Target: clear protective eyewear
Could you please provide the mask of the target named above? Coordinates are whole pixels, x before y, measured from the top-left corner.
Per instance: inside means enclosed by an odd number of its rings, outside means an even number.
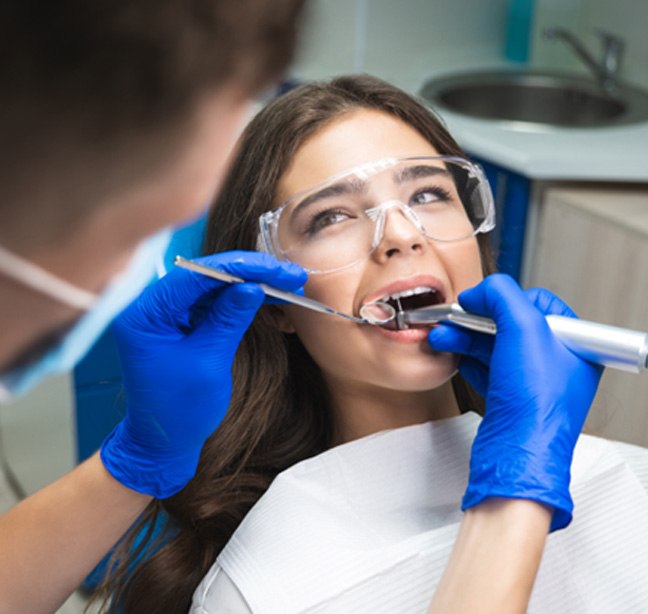
[[[479,166],[463,158],[452,156],[389,158],[360,165],[330,178],[289,198],[277,208],[260,216],[259,223],[258,249],[279,258],[297,263],[310,273],[329,273],[350,267],[367,258],[381,244],[388,215],[401,215],[428,239],[439,242],[456,242],[493,230],[495,223],[495,206],[487,179]]]

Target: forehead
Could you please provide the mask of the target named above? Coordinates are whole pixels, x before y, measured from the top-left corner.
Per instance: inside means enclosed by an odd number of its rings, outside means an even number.
[[[281,202],[293,195],[314,186],[331,177],[361,164],[389,157],[435,156],[440,154],[421,134],[410,125],[391,115],[379,111],[360,109],[349,113],[328,124],[314,134],[299,147],[288,168],[280,179],[277,202]]]

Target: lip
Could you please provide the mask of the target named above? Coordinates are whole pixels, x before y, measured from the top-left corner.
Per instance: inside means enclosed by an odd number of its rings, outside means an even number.
[[[413,276],[395,281],[365,296],[360,305],[360,308],[365,305],[376,301],[388,295],[412,289],[421,286],[426,286],[436,290],[439,294],[442,302],[446,301],[446,291],[443,282],[438,278],[428,274],[419,274]]]
[[[424,343],[430,331],[430,327],[424,328],[420,327],[397,330],[388,329],[380,326],[375,326],[370,329],[392,341],[407,344],[419,344],[423,343],[427,351],[431,351],[428,344]]]

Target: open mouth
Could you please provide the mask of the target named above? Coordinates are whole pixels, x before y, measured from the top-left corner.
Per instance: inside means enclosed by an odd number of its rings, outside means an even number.
[[[388,295],[382,298],[381,301],[391,306],[396,312],[410,310],[433,305],[439,304],[444,302],[444,298],[441,292],[437,289],[425,286],[421,286]]]
[[[390,321],[385,323],[380,323],[379,320],[384,319],[393,312],[397,314],[403,311],[407,311],[443,303],[445,299],[444,295],[439,289],[428,286],[418,286],[416,287],[386,295],[370,304],[365,305],[361,310],[361,314],[374,317],[374,321],[384,328],[391,330],[397,330],[402,329],[398,322],[398,318],[394,318]]]

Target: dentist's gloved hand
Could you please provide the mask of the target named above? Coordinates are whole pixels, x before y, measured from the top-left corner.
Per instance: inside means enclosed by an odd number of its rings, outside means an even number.
[[[485,413],[472,447],[469,482],[462,504],[464,511],[490,497],[523,498],[538,501],[554,508],[551,530],[563,528],[571,521],[573,503],[569,492],[570,470],[574,448],[596,392],[602,369],[578,357],[567,349],[552,333],[544,316],[552,314],[576,317],[566,304],[547,290],[535,289],[524,292],[509,276],[498,274],[488,277],[477,286],[459,294],[459,303],[468,311],[492,318],[496,323],[498,331],[495,337],[445,325],[431,329],[429,343],[436,350],[462,354],[459,371],[485,399]]]
[[[101,458],[106,468],[119,482],[139,492],[165,498],[179,492],[194,475],[204,442],[220,424],[229,405],[231,392],[231,367],[239,343],[266,296],[255,283],[229,284],[177,267],[150,287],[117,318],[114,329],[120,355],[127,400],[127,415],[102,445]],[[295,291],[305,284],[307,274],[297,265],[279,261],[264,253],[233,251],[205,257],[198,260],[250,281],[263,282],[284,290]]]

